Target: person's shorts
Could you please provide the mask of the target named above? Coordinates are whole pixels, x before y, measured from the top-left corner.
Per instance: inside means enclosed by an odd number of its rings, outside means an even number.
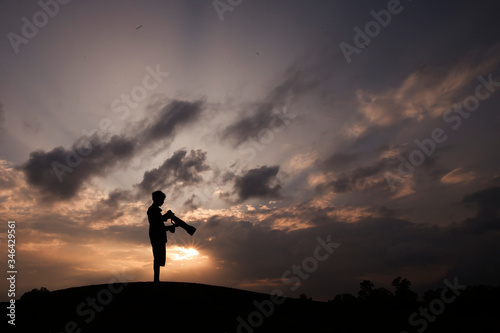
[[[166,243],[164,242],[155,242],[157,243],[152,243],[152,247],[154,259],[154,265],[157,266],[165,266],[166,258]]]

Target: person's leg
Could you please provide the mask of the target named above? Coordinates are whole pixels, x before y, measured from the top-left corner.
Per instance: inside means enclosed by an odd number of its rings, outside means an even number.
[[[159,278],[160,270],[160,266],[155,263],[154,264],[154,282],[160,282]]]
[[[158,246],[157,244],[153,244],[152,249],[153,247],[153,253],[154,261],[153,265],[154,271],[154,282],[159,282],[160,263],[159,260],[160,252],[162,252],[158,250]]]
[[[160,282],[159,278],[160,272],[160,268],[161,266],[165,266],[166,257],[166,253],[165,242],[160,242],[152,244],[154,260],[154,282]]]

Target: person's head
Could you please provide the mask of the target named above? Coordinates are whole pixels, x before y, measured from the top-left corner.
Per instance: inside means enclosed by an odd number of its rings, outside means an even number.
[[[163,204],[166,197],[166,195],[161,191],[156,191],[152,193],[152,198],[153,202],[159,206],[160,206]]]

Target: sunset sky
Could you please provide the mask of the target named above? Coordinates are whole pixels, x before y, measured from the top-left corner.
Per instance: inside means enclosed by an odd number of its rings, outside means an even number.
[[[167,196],[163,209],[171,211],[198,229],[192,238],[183,229],[168,235],[166,267],[161,270],[161,280],[204,283],[269,293],[277,288],[293,298],[303,293],[317,300],[329,300],[341,293],[356,293],[360,282],[366,279],[391,290],[390,282],[397,276],[409,278],[415,291],[442,286],[443,279],[457,279],[462,284],[497,284],[500,279],[500,130],[500,30],[497,1],[446,1],[414,0],[352,1],[244,0],[234,8],[221,0],[216,7],[212,0],[122,1],[8,1],[0,2],[0,181],[1,255],[7,268],[7,221],[16,221],[17,297],[34,288],[46,287],[50,290],[109,282],[115,275],[126,276],[129,281],[152,281],[153,273],[146,212],[154,190],[163,190]],[[312,261],[319,238],[336,243],[337,248],[295,283],[288,271]],[[3,291],[0,301],[8,299]]]

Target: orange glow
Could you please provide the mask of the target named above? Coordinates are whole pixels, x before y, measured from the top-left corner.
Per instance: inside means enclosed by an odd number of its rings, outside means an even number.
[[[191,260],[195,259],[200,255],[199,251],[193,248],[191,248],[179,247],[177,246],[172,249],[171,250],[170,257],[174,260]]]

